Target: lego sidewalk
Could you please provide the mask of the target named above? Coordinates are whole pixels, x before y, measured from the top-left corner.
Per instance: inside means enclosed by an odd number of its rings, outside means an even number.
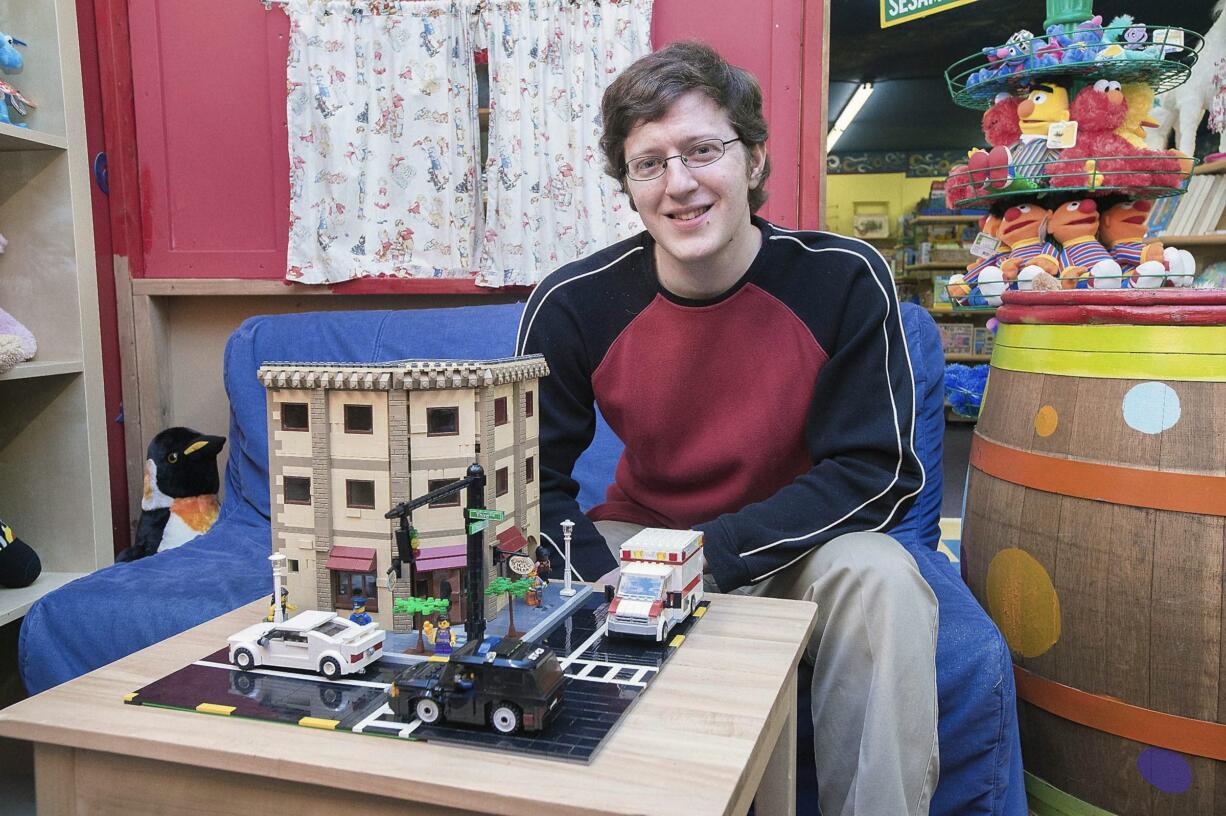
[[[576,593],[568,598],[560,595],[565,586],[562,580],[554,580],[545,589],[541,606],[530,606],[522,599],[513,600],[515,628],[521,639],[528,641],[537,639],[558,621],[563,619],[570,610],[578,606],[593,591],[590,586],[582,584],[571,584]],[[432,651],[428,643],[424,654],[417,653],[419,633],[415,630],[401,633],[388,632],[385,644],[383,659],[413,663],[428,658]],[[505,606],[497,617],[486,624],[486,636],[506,635],[510,621],[510,617]],[[463,622],[453,622],[452,630],[455,636],[455,648],[467,641]],[[486,598],[487,605],[493,598]]]

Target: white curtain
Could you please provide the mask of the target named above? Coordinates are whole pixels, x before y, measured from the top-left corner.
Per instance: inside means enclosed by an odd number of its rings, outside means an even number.
[[[460,3],[443,0],[356,2],[350,0],[290,0],[287,9],[291,22],[287,78],[290,168],[290,227],[287,278],[308,283],[330,283],[366,276],[405,277],[469,277],[476,269],[480,214],[477,172],[479,143],[475,73],[473,61],[475,16]]]
[[[651,0],[488,0],[481,14],[481,31],[490,55],[490,122],[488,159],[485,166],[486,220],[478,283],[491,286],[535,283],[554,268],[641,230],[643,224],[614,180],[604,175],[599,147],[601,95],[613,78],[637,58],[650,52]]]

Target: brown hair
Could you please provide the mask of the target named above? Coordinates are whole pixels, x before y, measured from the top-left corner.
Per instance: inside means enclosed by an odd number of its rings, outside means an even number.
[[[638,124],[662,119],[678,98],[696,89],[704,93],[727,113],[731,124],[745,149],[764,144],[767,138],[767,126],[763,111],[763,99],[761,89],[755,77],[746,70],[729,64],[711,46],[695,41],[675,43],[638,59],[616,78],[604,92],[602,103],[603,132],[600,141],[605,163],[605,172],[620,182],[623,191],[628,193],[625,172],[624,144],[631,130]],[[757,212],[768,198],[764,186],[770,172],[770,162],[767,156],[759,177],[759,184],[747,192],[751,212]]]

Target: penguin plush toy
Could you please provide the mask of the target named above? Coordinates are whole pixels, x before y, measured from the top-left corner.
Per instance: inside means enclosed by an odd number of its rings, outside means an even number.
[[[0,518],[0,586],[8,588],[19,588],[28,586],[34,582],[41,572],[41,563],[37,554],[31,547],[16,536],[12,528]]]
[[[131,561],[179,546],[208,530],[217,518],[219,511],[218,499],[219,481],[216,459],[226,441],[224,437],[204,435],[190,428],[174,427],[162,431],[155,436],[148,448],[145,466],[142,508],[134,544],[120,553],[115,561]]]

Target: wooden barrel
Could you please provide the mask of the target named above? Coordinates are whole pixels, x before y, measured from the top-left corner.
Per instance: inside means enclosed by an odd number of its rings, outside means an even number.
[[[988,386],[973,441],[962,550],[968,584],[1004,633],[1014,657],[1024,761],[1032,803],[1043,813],[1226,814],[1226,291],[1170,290],[1008,294],[1002,306]]]

